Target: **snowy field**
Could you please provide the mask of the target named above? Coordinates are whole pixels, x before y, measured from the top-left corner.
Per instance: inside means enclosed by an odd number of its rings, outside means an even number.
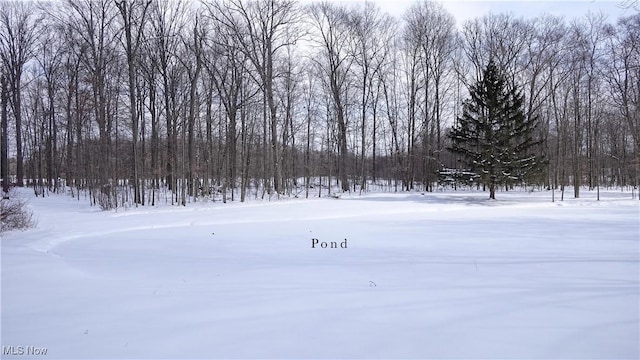
[[[1,322],[3,359],[29,358],[8,352],[44,350],[48,359],[207,358],[394,358],[569,359],[573,358],[636,359],[640,356],[639,273],[640,204],[627,192],[603,192],[601,202],[595,202],[595,194],[583,191],[583,198],[552,203],[550,193],[498,192],[498,201],[487,201],[488,193],[374,194],[333,199],[294,200],[240,204],[200,203],[182,207],[141,208],[106,213],[63,195],[29,200],[39,222],[38,229],[2,234]],[[312,239],[329,244],[328,248],[312,248]]]

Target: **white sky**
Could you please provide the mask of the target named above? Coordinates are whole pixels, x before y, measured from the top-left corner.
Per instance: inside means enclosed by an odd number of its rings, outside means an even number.
[[[518,17],[532,17],[547,13],[568,19],[580,18],[589,12],[602,12],[608,15],[609,21],[614,22],[618,17],[631,14],[631,10],[625,10],[620,7],[622,0],[579,0],[547,1],[523,0],[525,1],[503,0],[484,1],[480,0],[445,0],[440,2],[456,19],[458,27],[465,21],[476,17],[480,17],[491,12],[498,13],[509,12]],[[384,11],[398,18],[402,16],[405,10],[417,0],[368,0],[377,4]],[[331,0],[347,4],[352,3],[364,3],[366,0]]]

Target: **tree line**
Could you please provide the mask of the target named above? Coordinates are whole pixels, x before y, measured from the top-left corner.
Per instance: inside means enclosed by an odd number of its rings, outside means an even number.
[[[458,28],[452,15],[437,2],[418,0],[398,19],[383,12],[372,2],[350,6],[331,2],[301,3],[290,0],[67,0],[59,2],[3,1],[0,10],[0,117],[2,122],[1,159],[3,191],[11,185],[32,185],[37,193],[68,191],[106,209],[135,205],[154,205],[159,201],[181,204],[208,199],[243,201],[249,197],[320,196],[339,191],[359,192],[382,188],[391,191],[432,191],[439,186],[485,186],[484,178],[467,168],[452,143],[454,131],[464,117],[463,105],[491,63],[519,93],[518,104],[532,137],[530,151],[547,161],[533,176],[494,184],[506,188],[521,185],[563,190],[568,185],[578,198],[582,187],[637,187],[640,181],[640,14],[633,4],[619,20],[591,13],[572,21],[546,14],[526,19],[498,12],[467,21]]]

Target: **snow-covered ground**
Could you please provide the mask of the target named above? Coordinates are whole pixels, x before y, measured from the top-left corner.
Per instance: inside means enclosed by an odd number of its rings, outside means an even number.
[[[482,358],[568,358],[636,359],[640,356],[639,273],[640,208],[629,192],[602,192],[602,201],[596,202],[592,193],[583,192],[583,198],[551,203],[549,193],[497,193],[499,201],[486,201],[487,193],[377,194],[329,199],[297,200],[240,204],[192,204],[186,208],[166,206],[105,213],[63,195],[29,200],[39,220],[38,229],[2,234],[1,322],[3,358],[26,358],[14,354],[31,346],[47,350],[47,358]],[[312,248],[312,239],[337,244],[338,248]],[[347,249],[339,247],[347,238]]]

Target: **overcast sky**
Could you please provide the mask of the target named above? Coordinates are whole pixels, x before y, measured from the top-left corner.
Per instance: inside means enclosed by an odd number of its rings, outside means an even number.
[[[611,0],[576,0],[554,1],[532,1],[496,0],[492,1],[472,0],[445,0],[440,2],[456,19],[458,26],[467,20],[493,12],[510,12],[519,17],[531,17],[546,13],[564,17],[568,19],[583,17],[588,12],[604,12],[609,18],[614,20],[625,14],[630,14],[630,10],[625,11],[620,7],[621,1]],[[415,0],[372,0],[386,12],[399,18],[403,13]],[[348,3],[364,3],[366,0],[332,0],[337,2]]]

